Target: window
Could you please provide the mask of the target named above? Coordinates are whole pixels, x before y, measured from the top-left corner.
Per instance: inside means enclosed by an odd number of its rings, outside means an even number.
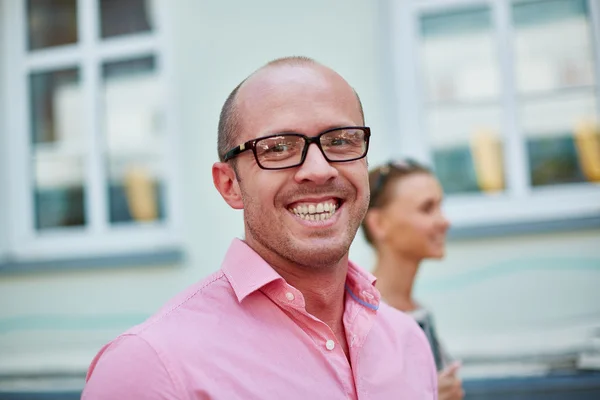
[[[3,82],[8,135],[4,147],[9,165],[9,221],[6,225],[10,231],[10,244],[4,245],[10,256],[18,261],[42,261],[55,259],[166,250],[177,246],[175,202],[176,197],[173,130],[167,90],[168,62],[163,42],[164,30],[160,20],[159,2],[142,0],[8,0],[0,16],[8,39],[3,54],[5,78]]]
[[[491,13],[489,7],[476,7],[455,12],[425,14],[421,16],[421,58],[423,65],[423,73],[425,97],[425,127],[431,147],[432,161],[447,194],[457,193],[504,190],[504,173],[501,161],[502,144],[501,129],[500,81],[497,56],[494,46]],[[488,171],[486,162],[492,166],[493,171]]]
[[[594,45],[588,3],[583,0],[556,0],[536,3],[517,3],[512,5],[512,16],[514,25],[516,85],[519,123],[524,136],[529,164],[529,180],[532,186],[541,186],[585,182],[600,182],[600,145],[598,141],[598,110],[596,76],[594,69]]]
[[[400,102],[398,119],[401,135],[413,137],[397,140],[401,147],[396,153],[416,155],[433,166],[448,196],[447,209],[456,226],[462,228],[563,220],[574,220],[600,216],[600,145],[599,102],[600,4],[587,0],[414,0],[400,4],[391,2],[393,63]]]

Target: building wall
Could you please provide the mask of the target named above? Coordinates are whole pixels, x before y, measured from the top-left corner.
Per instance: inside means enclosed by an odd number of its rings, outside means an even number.
[[[228,208],[213,187],[210,167],[216,159],[216,133],[219,111],[229,92],[252,71],[272,59],[290,55],[304,55],[312,57],[339,71],[360,93],[371,128],[380,134],[388,130],[383,111],[382,88],[386,81],[379,71],[379,35],[377,3],[363,0],[322,2],[316,0],[294,3],[265,0],[250,3],[237,1],[205,2],[185,0],[170,8],[168,17],[169,49],[175,70],[172,84],[178,127],[176,134],[181,156],[179,165],[183,189],[181,199],[185,217],[182,248],[186,254],[186,261],[178,265],[118,268],[61,270],[59,265],[44,271],[0,276],[0,374],[62,371],[69,372],[84,371],[92,357],[102,344],[130,326],[141,321],[182,288],[217,270],[232,238],[243,234],[242,213]],[[386,146],[376,140],[373,146],[374,160]]]
[[[583,231],[449,241],[444,261],[427,261],[421,268],[415,289],[417,300],[433,311],[438,329],[443,341],[452,355],[464,361],[467,366],[463,372],[472,376],[540,373],[553,366],[567,367],[566,363],[575,362],[578,352],[593,349],[600,325],[600,292],[597,287],[600,282],[600,230]],[[359,238],[354,244],[355,258],[362,260],[362,265],[372,265],[374,258]]]
[[[274,0],[201,2],[192,0],[180,0],[170,10],[168,21],[170,52],[175,70],[172,86],[178,125],[176,136],[181,155],[179,164],[183,185],[181,204],[185,218],[182,248],[186,254],[185,262],[177,265],[72,270],[64,271],[59,264],[47,271],[0,276],[0,374],[61,372],[82,373],[102,344],[132,325],[143,320],[175,293],[217,269],[232,238],[243,234],[242,213],[228,208],[213,187],[210,169],[216,158],[216,129],[220,108],[231,89],[256,68],[274,58],[290,55],[305,55],[316,59],[340,72],[361,95],[369,125],[374,130],[369,162],[376,164],[398,153],[385,144],[394,133],[393,96],[389,91],[390,74],[384,62],[383,20],[379,2],[365,0],[284,2]],[[426,264],[421,274],[417,291],[420,300],[435,312],[440,330],[449,348],[457,355],[507,354],[550,347],[560,350],[584,341],[590,326],[598,323],[600,294],[595,288],[600,279],[600,231],[544,234],[521,237],[486,238],[450,242],[446,261]],[[373,265],[372,254],[360,236],[351,249],[351,256],[368,269]],[[556,344],[539,340],[539,335],[558,331]],[[570,327],[577,330],[574,337],[565,329]]]

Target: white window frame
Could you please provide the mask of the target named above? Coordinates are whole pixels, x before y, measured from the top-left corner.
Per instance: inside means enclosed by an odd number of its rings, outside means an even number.
[[[178,203],[180,187],[177,160],[178,146],[175,137],[175,106],[169,84],[173,76],[167,39],[166,14],[169,10],[165,2],[151,1],[155,8],[155,25],[151,33],[140,33],[102,40],[98,35],[99,9],[96,0],[78,0],[78,43],[39,50],[27,53],[26,0],[3,0],[5,33],[10,33],[6,42],[5,93],[10,93],[10,102],[6,102],[8,140],[7,153],[11,173],[9,180],[10,219],[8,223],[10,233],[7,247],[12,259],[18,262],[34,262],[151,252],[170,251],[180,246],[179,228],[181,219]],[[103,61],[128,60],[153,55],[156,60],[156,73],[164,91],[165,130],[167,147],[164,154],[165,183],[167,188],[164,200],[166,217],[163,221],[152,223],[135,223],[111,226],[107,214],[107,205],[105,168],[103,168],[99,95],[101,87],[100,67]],[[32,186],[28,81],[28,74],[32,71],[53,70],[78,66],[84,102],[86,152],[84,156],[86,192],[85,203],[87,225],[81,227],[60,228],[39,232],[34,227]]]
[[[412,156],[431,165],[431,160],[424,121],[425,114],[424,101],[424,81],[421,75],[421,60],[419,56],[419,15],[426,11],[440,11],[472,6],[488,6],[492,15],[495,43],[500,64],[499,68],[503,90],[501,94],[502,122],[504,145],[504,161],[507,186],[505,192],[493,195],[477,194],[466,194],[448,195],[445,204],[445,210],[456,228],[476,228],[484,226],[498,226],[555,221],[564,221],[600,217],[600,185],[591,183],[560,185],[537,188],[530,187],[528,180],[528,161],[517,117],[516,87],[514,73],[515,66],[512,41],[513,29],[510,19],[511,4],[524,0],[421,0],[396,1],[390,0],[387,4],[389,18],[385,34],[389,35],[390,55],[395,93],[398,100],[398,111],[394,116],[393,125],[400,134],[391,135],[390,140],[398,150],[393,156]],[[596,46],[595,57],[596,91],[600,117],[600,4],[593,0],[587,0],[590,12],[593,38]]]
[[[0,61],[0,264],[7,258],[8,250],[8,205],[7,193],[8,191],[8,164],[4,149],[8,149],[8,144],[7,142],[9,133],[8,126],[6,122],[6,106],[7,102],[4,89],[5,83],[5,65]],[[0,27],[0,54],[5,54],[7,32]],[[0,21],[2,21],[6,15],[5,2],[0,2]]]

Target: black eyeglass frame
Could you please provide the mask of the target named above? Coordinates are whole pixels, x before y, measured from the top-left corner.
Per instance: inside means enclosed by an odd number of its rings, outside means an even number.
[[[370,127],[362,126],[348,126],[346,127],[339,127],[326,130],[313,137],[310,137],[302,134],[290,132],[291,133],[280,133],[256,138],[246,142],[228,151],[224,156],[224,161],[226,162],[236,157],[245,151],[252,150],[256,163],[261,169],[270,170],[278,170],[298,167],[304,163],[310,145],[314,143],[318,147],[325,159],[329,162],[349,162],[358,160],[366,157],[369,147],[369,143],[371,134]],[[284,135],[287,136],[294,136],[303,138],[305,142],[300,161],[293,165],[282,167],[266,167],[260,164],[256,150],[256,142],[263,140]],[[326,154],[321,145],[320,138],[324,135],[331,132],[346,129],[355,129],[362,130],[364,134],[365,147],[364,152],[361,156],[349,159],[339,160],[331,160]]]

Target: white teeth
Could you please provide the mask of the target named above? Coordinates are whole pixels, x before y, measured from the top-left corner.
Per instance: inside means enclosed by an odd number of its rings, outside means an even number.
[[[323,221],[329,219],[336,212],[337,206],[334,202],[323,202],[322,203],[312,204],[307,204],[299,205],[289,210],[299,217],[304,220],[315,221]]]

